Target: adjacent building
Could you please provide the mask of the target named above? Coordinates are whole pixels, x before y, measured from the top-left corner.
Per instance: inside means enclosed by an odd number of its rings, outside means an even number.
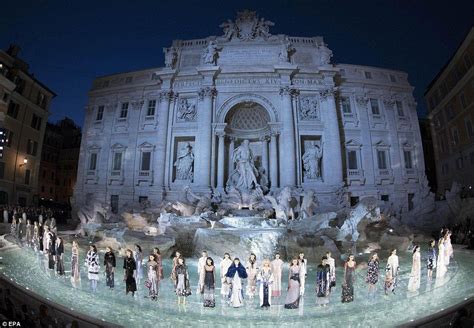
[[[428,87],[425,93],[425,97],[429,112],[428,117],[430,121],[436,167],[437,185],[438,194],[443,194],[446,189],[450,189],[453,182],[457,182],[467,189],[474,187],[474,70],[473,66],[474,58],[474,29],[473,27],[445,66],[441,70]]]
[[[18,57],[20,48],[12,44],[7,51],[0,51],[0,123],[6,135],[5,145],[3,156],[0,160],[0,204],[11,204],[30,205],[36,203],[38,199],[38,184],[40,160],[40,156],[42,149],[44,132],[49,113],[48,108],[55,93],[38,80],[30,73],[28,64]]]
[[[94,80],[86,107],[75,196],[77,205],[90,203],[94,199],[111,206],[113,212],[145,200],[156,204],[165,199],[178,199],[186,185],[199,194],[215,189],[224,193],[240,183],[234,179],[246,173],[236,168],[235,150],[247,140],[252,153],[256,179],[273,193],[287,186],[295,190],[315,192],[322,206],[343,202],[354,204],[362,197],[371,196],[403,213],[413,208],[415,195],[426,183],[423,152],[413,91],[406,72],[396,70],[357,65],[331,63],[332,52],[321,37],[300,37],[270,34],[273,23],[258,17],[255,12],[243,11],[236,19],[223,24],[223,36],[189,40],[176,40],[165,50],[165,66],[101,77]],[[247,165],[241,161],[237,165]]]
[[[70,199],[73,194],[73,189],[76,183],[81,137],[81,130],[70,118],[66,118],[56,123],[47,123],[41,157],[39,185],[39,196],[41,200],[67,205],[70,205]]]

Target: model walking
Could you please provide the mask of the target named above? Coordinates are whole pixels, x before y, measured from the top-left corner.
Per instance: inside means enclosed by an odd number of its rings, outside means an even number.
[[[447,268],[445,262],[446,256],[444,255],[445,253],[445,246],[444,237],[441,237],[438,242],[438,255],[436,269],[436,278],[440,278],[444,276],[447,271]]]
[[[227,279],[226,275],[228,270],[232,263],[232,260],[230,259],[230,255],[229,253],[225,253],[223,259],[220,264],[220,268],[221,288],[221,296],[225,298],[229,296],[230,289],[230,285]]]
[[[114,276],[116,264],[116,258],[114,253],[111,247],[106,247],[106,251],[104,255],[104,263],[106,279],[106,286],[113,290],[114,287]]]
[[[197,294],[202,294],[204,291],[204,282],[205,272],[204,268],[206,264],[207,258],[208,258],[207,251],[202,251],[201,257],[199,258],[197,266],[198,274],[198,283]]]
[[[191,290],[189,280],[189,275],[187,267],[184,258],[178,257],[178,263],[175,270],[175,292],[178,297],[178,304],[186,304],[186,298],[191,294]]]
[[[420,287],[421,273],[421,262],[420,249],[419,245],[416,245],[413,249],[412,264],[412,268],[409,280],[408,286],[408,290],[412,292],[416,292]]]
[[[251,253],[249,258],[247,267],[246,268],[248,276],[248,282],[246,290],[246,293],[250,300],[254,298],[256,291],[256,283],[258,271],[257,263],[257,258],[255,254]]]
[[[134,296],[137,289],[137,285],[135,279],[137,266],[134,258],[132,250],[128,249],[126,251],[126,256],[124,259],[123,267],[124,271],[124,279],[126,286],[126,294],[130,293],[131,292],[133,297]]]
[[[288,309],[295,309],[299,307],[300,293],[301,289],[300,284],[300,267],[298,258],[294,258],[291,262],[289,269],[289,277],[287,294],[284,307]]]
[[[281,291],[282,271],[284,262],[280,259],[280,255],[281,254],[277,253],[275,255],[275,259],[271,262],[271,266],[274,279],[272,286],[272,295],[273,297],[277,297],[281,296]]]
[[[366,278],[366,282],[368,285],[368,292],[369,296],[373,296],[375,294],[376,286],[377,283],[379,279],[379,275],[380,271],[379,266],[379,262],[378,253],[373,253],[368,262],[368,265]]]
[[[231,282],[231,287],[229,303],[233,308],[241,307],[243,304],[243,279],[247,279],[248,275],[246,270],[244,266],[240,262],[239,258],[235,258],[232,264],[229,268],[227,272],[226,276]]]
[[[436,244],[435,240],[433,239],[429,241],[429,246],[427,256],[427,270],[428,280],[432,280],[433,271],[436,267],[437,263]]]
[[[158,294],[159,290],[158,288],[159,276],[159,269],[158,264],[155,259],[155,254],[154,256],[153,254],[149,256],[147,264],[147,278],[145,284],[149,291],[149,296],[151,300],[156,301],[157,299]]]
[[[137,286],[137,288],[140,284],[143,277],[143,266],[142,268],[143,262],[143,254],[141,246],[140,247],[137,243],[135,246],[135,250],[134,257],[136,264],[135,278]]]
[[[316,275],[317,273],[316,280],[316,303],[322,306],[326,306],[329,302],[331,277],[330,276],[330,269],[331,271],[330,265],[327,264],[327,258],[328,257],[324,256],[321,261],[317,268]]]
[[[78,242],[74,240],[72,243],[71,256],[71,283],[72,283],[74,287],[80,280],[79,258],[79,248],[77,243]]]
[[[203,307],[215,307],[215,269],[214,262],[212,258],[208,257],[205,264],[204,269],[203,293]]]
[[[344,277],[342,289],[342,296],[341,301],[344,303],[348,302],[352,302],[354,298],[354,292],[355,272],[356,264],[355,260],[354,255],[350,254],[344,266]]]
[[[326,262],[330,267],[330,289],[331,289],[336,286],[336,275],[335,264],[335,260],[332,256],[331,252],[328,251],[326,254],[326,258],[327,258]]]
[[[62,238],[58,237],[56,238],[55,249],[56,269],[57,273],[61,276],[65,274],[64,263],[64,244]]]
[[[100,267],[99,256],[97,252],[97,249],[95,245],[91,245],[87,254],[85,263],[87,267],[88,271],[88,278],[90,282],[92,291],[96,292],[97,288],[97,284],[99,279],[99,271]]]
[[[397,255],[397,251],[396,249],[392,249],[391,254],[388,259],[387,261],[385,281],[385,286],[384,288],[386,296],[390,290],[393,294],[394,293],[397,286],[398,281],[399,267],[399,260]]]
[[[304,253],[300,253],[298,257],[299,266],[300,270],[300,295],[303,296],[304,296],[305,290],[305,279],[307,275],[307,260],[304,256]]]
[[[270,260],[266,259],[262,263],[262,268],[259,272],[257,276],[257,281],[259,285],[259,296],[260,304],[259,302],[260,307],[267,308],[271,307],[272,288],[274,281],[274,275],[271,266]]]

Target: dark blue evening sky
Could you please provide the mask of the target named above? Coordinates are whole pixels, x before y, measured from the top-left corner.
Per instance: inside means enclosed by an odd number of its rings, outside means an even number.
[[[22,49],[20,57],[29,63],[31,70],[37,78],[58,94],[52,103],[50,120],[55,121],[68,115],[81,125],[83,121],[83,109],[87,102],[87,93],[94,78],[99,76],[153,67],[163,66],[162,47],[169,46],[173,39],[190,39],[222,34],[219,25],[228,18],[234,18],[237,11],[244,9],[256,10],[259,15],[276,23],[270,32],[301,36],[322,36],[334,53],[334,62],[375,66],[402,70],[408,72],[410,84],[414,85],[419,115],[424,117],[426,108],[423,97],[424,89],[450,57],[473,24],[474,1],[409,1],[401,0],[369,1],[314,1],[304,0],[240,1],[104,1],[57,1],[34,0],[3,2],[0,9],[0,46],[6,49],[11,41],[19,44]]]

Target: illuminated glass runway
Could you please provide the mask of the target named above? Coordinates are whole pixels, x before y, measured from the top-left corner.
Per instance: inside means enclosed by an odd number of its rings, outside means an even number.
[[[258,326],[305,327],[313,326],[324,327],[344,326],[349,327],[376,327],[393,326],[423,317],[460,302],[466,298],[474,296],[474,254],[466,251],[455,251],[455,261],[452,262],[444,279],[428,283],[423,261],[421,288],[417,294],[408,294],[407,287],[411,265],[411,252],[400,252],[401,278],[395,295],[385,296],[383,292],[383,276],[380,277],[376,296],[372,298],[368,297],[365,281],[366,269],[358,270],[355,286],[355,301],[351,303],[340,303],[341,290],[342,268],[337,268],[337,286],[331,295],[329,307],[322,308],[316,305],[315,286],[315,265],[310,265],[306,285],[306,295],[299,309],[291,310],[283,308],[287,282],[287,267],[283,273],[283,296],[273,300],[272,306],[268,311],[258,308],[258,296],[252,301],[246,299],[244,308],[235,309],[228,306],[220,297],[220,279],[216,285],[216,307],[212,309],[203,307],[199,296],[195,294],[197,283],[196,261],[189,260],[190,278],[194,294],[188,298],[185,306],[178,306],[169,276],[171,259],[164,259],[164,272],[165,278],[162,283],[158,302],[153,302],[145,297],[148,291],[141,282],[136,299],[125,295],[125,287],[123,281],[122,258],[118,258],[115,278],[116,286],[114,290],[109,290],[105,285],[105,277],[101,274],[98,291],[94,294],[90,291],[85,267],[81,266],[82,284],[75,289],[71,284],[68,271],[66,278],[56,276],[54,272],[48,269],[45,257],[36,253],[30,249],[21,249],[14,247],[6,251],[0,249],[2,260],[0,271],[14,281],[51,300],[75,310],[109,322],[129,327],[187,326],[240,327]],[[70,268],[69,255],[65,261],[66,270]],[[82,264],[85,253],[84,247],[81,252]],[[365,253],[358,262],[368,259]],[[70,254],[69,246],[65,254]],[[103,252],[99,259],[103,262]],[[381,266],[386,265],[383,260]]]

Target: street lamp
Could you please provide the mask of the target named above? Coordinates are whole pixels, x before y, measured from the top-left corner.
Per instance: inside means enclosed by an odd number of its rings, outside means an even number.
[[[23,163],[18,166],[20,167],[24,166],[28,163],[28,159],[26,158],[24,158]]]

